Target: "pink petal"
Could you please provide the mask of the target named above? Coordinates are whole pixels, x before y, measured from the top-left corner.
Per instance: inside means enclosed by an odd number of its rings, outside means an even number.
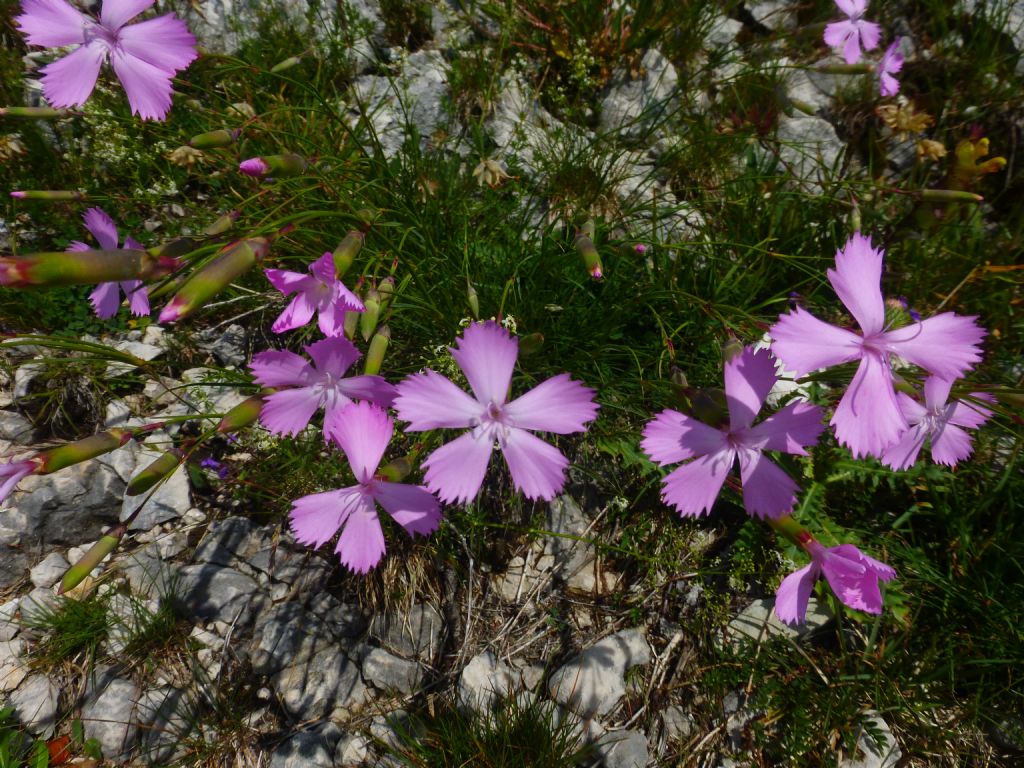
[[[287,295],[299,291],[311,291],[315,289],[317,281],[311,275],[280,269],[265,269],[264,273],[270,283],[278,290]]]
[[[311,319],[315,310],[314,305],[310,302],[308,294],[301,290],[276,319],[272,325],[271,330],[275,333],[282,333],[305,326]]]
[[[111,60],[115,73],[125,90],[133,114],[137,114],[143,120],[164,120],[171,107],[172,74],[122,50],[115,48],[111,53]]]
[[[306,352],[312,359],[318,374],[330,374],[336,378],[343,376],[350,366],[361,357],[361,354],[351,342],[343,338],[329,338],[323,339],[305,347]]]
[[[266,387],[274,387],[307,386],[312,384],[316,378],[315,373],[307,361],[299,355],[290,351],[278,350],[268,350],[257,354],[252,359],[250,366],[253,376],[256,382]]]
[[[867,0],[835,0],[836,4],[843,13],[849,17],[854,17],[863,14],[867,6]]]
[[[89,245],[80,241],[71,241],[71,242],[66,249],[66,252],[77,252],[93,250]]]
[[[856,29],[853,23],[848,20],[837,21],[826,25],[823,38],[826,44],[833,48],[838,48],[846,45],[849,40],[856,37]]]
[[[953,467],[959,462],[969,457],[973,451],[972,440],[971,436],[961,428],[947,422],[939,431],[938,434],[932,435],[931,448],[931,457],[935,463]]]
[[[123,248],[131,250],[145,250],[144,246],[129,235],[125,237]]]
[[[513,425],[520,428],[562,434],[586,431],[585,423],[594,419],[599,406],[593,401],[595,391],[571,379],[568,374],[561,374],[543,382],[504,407],[503,414],[510,419]]]
[[[929,410],[937,409],[945,405],[948,399],[954,380],[952,379],[947,379],[937,376],[930,376],[925,380],[923,389],[924,393],[925,406]]]
[[[293,389],[281,390],[266,397],[260,413],[260,422],[272,433],[278,435],[296,435],[306,427],[314,414],[321,405],[320,398],[314,387],[300,387]]]
[[[881,35],[881,27],[876,23],[861,19],[856,22],[860,39],[865,50],[873,50],[879,46]]]
[[[739,453],[744,507],[748,513],[759,518],[777,518],[791,511],[796,501],[796,494],[800,487],[780,468],[763,455],[760,451],[742,450]]]
[[[981,359],[980,343],[987,332],[977,324],[976,316],[962,316],[947,312],[926,319],[920,322],[884,333],[881,338],[887,349],[931,373],[947,379],[955,379],[961,377]]]
[[[823,411],[820,407],[801,401],[791,403],[749,430],[750,435],[762,450],[771,450],[800,455],[808,455],[804,447],[816,444],[825,427],[822,421]]]
[[[410,534],[429,535],[439,527],[441,519],[440,505],[436,497],[424,487],[381,481],[374,483],[374,495],[377,502]]]
[[[291,528],[299,542],[315,548],[321,546],[333,537],[353,508],[358,507],[363,494],[357,486],[343,489],[309,495],[297,499],[292,502],[293,507],[289,515]]]
[[[505,329],[493,322],[473,323],[465,331],[463,337],[456,341],[456,348],[450,348],[451,353],[468,380],[477,400],[485,406],[490,403],[500,405],[505,403],[518,353],[518,341],[510,336]]]
[[[742,353],[726,362],[724,371],[725,391],[729,411],[731,431],[737,431],[750,426],[763,405],[764,399],[776,382],[775,363],[768,350],[755,350],[750,347],[745,347]]]
[[[882,463],[897,471],[901,471],[910,467],[915,463],[923,446],[928,433],[924,427],[918,424],[913,424],[903,433],[897,441],[886,448],[881,457]]]
[[[152,5],[155,0],[102,0],[100,18],[104,26],[109,30],[114,31]]]
[[[365,306],[358,296],[346,287],[341,280],[337,280],[332,283],[334,291],[334,296],[332,302],[335,306],[339,306],[347,311],[361,312],[365,312]]]
[[[769,331],[774,341],[771,348],[774,355],[783,362],[785,368],[802,376],[821,368],[826,368],[855,360],[861,356],[861,338],[856,334],[821,321],[799,306],[792,312],[780,317],[778,322]]]
[[[43,90],[47,100],[56,108],[65,108],[83,104],[90,96],[95,86],[101,66],[106,56],[106,49],[101,43],[95,42],[88,45],[83,45],[64,57],[56,60],[41,69]]]
[[[353,508],[345,523],[335,551],[340,557],[341,562],[355,572],[365,574],[379,563],[386,549],[384,537],[372,498],[369,494],[361,493],[358,506]]]
[[[851,65],[859,62],[862,55],[860,44],[860,35],[858,29],[859,22],[853,22],[849,25],[854,28],[844,42],[843,49],[843,55],[847,64]]]
[[[836,254],[836,269],[829,269],[827,273],[829,280],[840,299],[857,321],[865,337],[881,331],[885,324],[885,308],[880,286],[884,251],[872,247],[870,239],[856,232]]]
[[[337,382],[337,391],[342,395],[353,400],[367,400],[384,407],[391,407],[395,397],[396,387],[377,375],[361,375],[344,378]]]
[[[318,326],[321,332],[327,337],[341,337],[344,333],[344,321],[346,310],[344,306],[339,302],[333,302],[324,308],[319,310],[318,315]]]
[[[84,43],[86,26],[93,23],[72,6],[63,0],[22,0],[21,6],[23,13],[14,19],[29,44],[47,47],[60,47]]]
[[[120,304],[120,294],[119,287],[117,282],[106,282],[98,285],[90,294],[89,298],[92,305],[97,316],[102,319],[108,319],[116,315]]]
[[[118,248],[118,233],[115,223],[108,214],[98,207],[88,208],[82,217],[86,228],[98,242],[101,249],[114,250]]]
[[[855,458],[866,455],[881,456],[886,448],[897,440],[908,425],[897,403],[889,366],[876,354],[869,353],[864,356],[851,383],[836,409],[831,423],[839,442],[848,447]]]
[[[171,14],[167,14],[134,24],[121,29],[118,35],[119,44],[127,53],[169,74],[186,68],[197,56],[196,41],[184,21]],[[136,3],[145,0],[131,0]]]
[[[425,477],[428,488],[447,504],[462,502],[467,502],[476,497],[482,484],[493,447],[493,442],[484,430],[475,429],[436,449],[422,464],[427,470]]]
[[[887,582],[895,578],[896,572],[891,566],[877,560],[862,552],[855,546],[851,544],[841,544],[834,548],[833,551],[857,562],[864,566],[869,572],[873,572],[876,577],[883,581]]]
[[[886,97],[896,96],[900,89],[900,84],[898,80],[888,73],[882,72],[879,77],[880,85],[880,95]]]
[[[726,448],[713,454],[703,456],[674,470],[663,481],[663,498],[665,502],[674,506],[682,516],[700,516],[711,509],[734,462],[735,456],[734,450]]]
[[[0,504],[2,504],[20,481],[28,475],[33,473],[38,466],[31,460],[21,460],[19,461],[11,460],[4,464],[0,464],[0,478],[3,482],[0,486]]]
[[[376,471],[393,434],[393,422],[381,408],[366,402],[350,405],[338,411],[332,422],[332,436],[344,452],[358,481],[363,484],[369,483]]]
[[[339,282],[336,273],[332,252],[323,252],[322,256],[309,265],[309,270],[311,275],[317,280],[328,285]]]
[[[141,280],[129,280],[120,282],[120,286],[129,300],[129,304],[130,312],[135,316],[148,316],[151,311],[147,289]]]
[[[897,401],[901,411],[909,423],[916,423],[922,420],[929,411],[915,400],[904,393],[900,392],[897,395]]]
[[[442,428],[459,428],[469,426],[474,419],[479,419],[484,410],[483,406],[447,379],[434,371],[428,369],[408,377],[397,386],[397,395],[393,403],[399,418],[410,423],[405,431],[423,431]]]
[[[836,554],[838,547],[826,552],[821,561],[822,570],[831,588],[841,602],[852,608],[876,613],[880,612],[881,600],[877,576],[862,564],[841,554]]]
[[[992,416],[991,410],[977,403],[964,400],[957,400],[948,419],[948,423],[963,427],[978,428]],[[990,402],[995,399],[988,393],[971,393],[971,398]]]
[[[790,574],[782,581],[777,592],[775,604],[775,612],[779,619],[788,624],[798,624],[804,622],[808,603],[811,592],[817,580],[819,568],[813,563]]]
[[[511,474],[514,486],[529,499],[538,499],[551,500],[561,491],[565,483],[565,471],[570,463],[557,448],[522,429],[510,428],[500,446]]]
[[[723,432],[672,409],[666,409],[660,413],[645,426],[641,448],[650,459],[662,466],[720,451],[726,446],[726,438]]]

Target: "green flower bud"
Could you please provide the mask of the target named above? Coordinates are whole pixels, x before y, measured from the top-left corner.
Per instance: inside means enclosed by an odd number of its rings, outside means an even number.
[[[78,285],[135,279],[145,280],[171,271],[171,264],[143,250],[119,249],[37,253],[21,257],[0,257],[0,284],[12,287]]]
[[[370,287],[367,291],[363,299],[363,303],[365,307],[365,311],[359,314],[359,323],[360,331],[364,341],[368,341],[376,327],[379,319],[381,306],[379,292],[375,289]]]
[[[126,444],[132,437],[132,431],[123,429],[113,428],[62,446],[50,449],[39,453],[35,458],[40,462],[40,467],[35,474],[49,474],[72,465],[86,461],[114,450]]]
[[[479,300],[477,292],[471,282],[467,278],[467,300],[474,319],[479,320],[480,314]]]
[[[384,356],[390,340],[391,335],[388,326],[384,325],[379,328],[370,342],[365,362],[364,373],[368,375],[376,375],[380,372]]]
[[[118,547],[127,530],[125,525],[119,525],[106,533],[73,565],[67,571],[62,578],[58,593],[62,595],[77,587],[93,570],[99,564]]]
[[[535,332],[518,337],[519,347],[519,354],[522,356],[528,356],[537,353],[542,348],[544,341],[544,335],[538,332]]]
[[[348,233],[333,253],[334,265],[337,279],[341,279],[348,270],[356,257],[360,251],[364,241],[364,236],[362,232],[354,230]]]
[[[235,432],[255,422],[262,408],[264,395],[268,394],[273,390],[265,390],[259,394],[250,397],[228,411],[217,425],[216,431],[220,433],[228,433]]]
[[[184,452],[178,448],[172,448],[153,461],[143,470],[132,478],[128,484],[125,492],[127,496],[136,496],[146,492],[177,469],[184,458]]]
[[[197,149],[209,149],[227,147],[234,143],[237,138],[238,132],[234,132],[223,129],[218,129],[212,131],[200,134],[192,137],[189,142],[190,146]]]
[[[67,113],[65,110],[60,110],[47,107],[37,107],[15,106],[0,108],[0,116],[5,117],[35,119],[48,119],[64,117]]]
[[[160,314],[159,319],[161,323],[174,322],[191,314],[266,257],[271,242],[265,237],[254,237],[233,242],[224,247],[218,256],[191,276]]]

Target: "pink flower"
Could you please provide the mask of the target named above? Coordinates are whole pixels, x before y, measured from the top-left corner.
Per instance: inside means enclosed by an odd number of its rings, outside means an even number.
[[[258,178],[264,177],[270,174],[271,170],[268,164],[260,157],[254,157],[241,162],[239,166],[239,171],[246,175]]]
[[[319,408],[325,409],[324,432],[325,440],[333,436],[335,416],[354,400],[367,400],[386,406],[390,405],[394,395],[394,387],[378,375],[363,375],[344,378],[345,371],[362,355],[348,339],[334,337],[320,340],[304,348],[312,360],[312,365],[299,355],[288,351],[267,350],[254,356],[250,366],[256,381],[261,385],[280,389],[266,398],[260,414],[261,423],[271,432],[278,435],[295,435],[304,429]]]
[[[839,403],[831,422],[839,441],[850,449],[854,456],[869,455],[880,456],[909,426],[898,405],[892,379],[890,357],[894,354],[936,375],[949,379],[961,377],[981,356],[979,345],[986,332],[976,322],[976,317],[966,317],[947,312],[910,325],[890,330],[885,330],[885,307],[880,287],[884,251],[872,249],[870,239],[856,233],[836,255],[836,270],[828,270],[828,278],[840,299],[857,321],[861,330],[860,334],[823,322],[801,308],[782,316],[769,332],[773,339],[772,350],[788,369],[802,376],[818,369],[860,360],[855,376]]]
[[[27,459],[28,460],[13,461],[0,465],[0,504],[2,504],[21,479],[34,472],[40,465],[37,460]]]
[[[858,62],[862,56],[861,45],[866,50],[873,50],[878,46],[881,34],[880,25],[861,19],[867,7],[867,0],[835,0],[838,7],[849,18],[845,20],[828,24],[825,29],[824,36],[825,43],[833,48],[842,48],[844,57],[847,63],[852,65]]]
[[[900,84],[893,75],[901,70],[905,61],[899,50],[900,38],[896,38],[883,55],[877,68],[880,84],[880,92],[882,96],[894,96],[899,92]]]
[[[181,20],[170,13],[126,27],[127,22],[152,5],[155,0],[103,0],[99,21],[83,14],[64,0],[22,0],[23,13],[15,19],[30,44],[47,47],[78,46],[72,52],[41,69],[44,93],[52,105],[60,108],[83,104],[93,92],[102,63],[109,61],[126,92],[132,111],[143,119],[164,119],[171,106],[172,79],[177,71],[186,68],[197,56],[195,39]]]
[[[876,614],[881,613],[882,603],[879,581],[887,582],[895,577],[895,569],[862,553],[855,546],[848,544],[827,548],[812,539],[804,546],[813,558],[811,563],[786,577],[782,582],[777,593],[775,611],[780,620],[789,624],[803,623],[805,617],[809,596],[818,577],[823,574],[839,600],[850,608]]]
[[[899,406],[910,426],[900,439],[885,450],[881,461],[896,470],[906,469],[915,463],[926,439],[930,438],[932,459],[937,463],[952,466],[972,453],[971,436],[960,427],[979,428],[991,415],[991,411],[979,405],[959,401],[947,402],[952,382],[933,375],[924,382],[924,394],[925,402],[923,406],[902,392],[897,394]],[[982,393],[973,393],[975,399],[987,399],[991,397]]]
[[[294,501],[290,515],[291,527],[298,541],[314,547],[322,546],[341,528],[341,533],[335,549],[343,564],[355,572],[364,574],[377,565],[385,551],[385,542],[376,509],[378,503],[410,534],[428,535],[438,528],[441,518],[439,502],[426,488],[385,481],[374,477],[385,450],[393,434],[393,421],[377,406],[363,402],[340,409],[335,420],[337,429],[333,436],[347,457],[358,484],[347,488],[305,496]]]
[[[326,336],[330,337],[343,335],[344,316],[346,311],[365,312],[364,304],[336,277],[332,252],[327,252],[309,266],[309,275],[278,269],[265,270],[268,280],[280,291],[286,295],[296,293],[295,297],[275,321],[271,329],[276,333],[282,333],[305,325],[317,312],[319,329]]]
[[[126,280],[118,282],[107,282],[99,284],[90,294],[90,300],[98,317],[102,319],[108,319],[115,316],[121,303],[120,298],[122,291],[128,300],[131,313],[136,316],[146,316],[150,314],[150,307],[147,290],[143,285],[142,280]],[[87,209],[83,217],[85,227],[95,238],[103,250],[118,250],[118,231],[111,217],[98,207]],[[80,241],[73,241],[66,250],[71,252],[92,250],[88,245]],[[141,250],[145,247],[127,235],[124,242],[124,249]]]
[[[431,370],[417,373],[399,384],[394,404],[399,418],[411,422],[406,431],[469,428],[471,430],[433,452],[424,463],[427,486],[445,502],[469,501],[478,494],[495,444],[502,451],[516,487],[531,499],[551,499],[563,489],[568,461],[558,449],[534,436],[527,429],[563,434],[586,431],[585,423],[595,418],[598,407],[592,390],[562,374],[545,381],[517,399],[507,403],[512,373],[518,356],[518,341],[499,325],[489,322],[470,325],[451,353],[468,380],[475,397],[471,397],[446,378]]]
[[[686,516],[702,515],[711,508],[738,457],[743,488],[743,503],[749,514],[759,517],[779,517],[792,509],[799,488],[786,473],[763,455],[766,449],[807,456],[804,446],[814,444],[823,430],[821,408],[804,402],[792,403],[757,425],[752,426],[765,398],[777,380],[774,362],[767,350],[755,351],[749,347],[725,364],[725,390],[730,419],[728,426],[718,429],[671,409],[664,410],[646,425],[641,446],[645,453],[661,466],[692,459],[666,476],[663,482],[663,499]]]

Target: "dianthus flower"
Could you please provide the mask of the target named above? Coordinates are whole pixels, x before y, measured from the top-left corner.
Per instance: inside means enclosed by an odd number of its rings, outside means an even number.
[[[799,489],[790,477],[764,455],[764,451],[772,450],[807,456],[804,446],[814,444],[823,430],[821,408],[805,402],[794,402],[752,427],[767,395],[777,380],[774,361],[767,350],[755,351],[749,348],[725,363],[725,392],[729,413],[729,425],[718,429],[672,409],[665,409],[646,425],[641,446],[645,453],[661,466],[692,459],[666,476],[663,482],[663,498],[683,515],[692,516],[701,515],[710,509],[735,462],[739,458],[744,505],[749,514],[759,517],[779,517],[792,509]]]
[[[308,275],[280,269],[268,269],[264,272],[273,286],[286,295],[297,294],[271,327],[276,334],[304,326],[316,312],[320,330],[326,337],[341,336],[344,331],[344,316],[347,311],[356,312],[366,311],[363,303],[336,276],[332,253],[328,252],[310,265]]]
[[[985,333],[973,316],[966,317],[946,312],[910,325],[890,330],[885,329],[885,307],[880,285],[884,252],[871,246],[870,239],[856,233],[836,255],[836,270],[828,270],[828,278],[840,299],[857,321],[861,330],[859,334],[821,321],[800,307],[780,318],[769,332],[773,339],[772,350],[788,370],[802,376],[819,369],[859,360],[859,365],[851,383],[840,400],[831,422],[838,440],[849,448],[855,457],[866,455],[878,456],[909,427],[897,402],[891,371],[891,355],[897,355],[909,362],[946,379],[958,379],[981,358],[979,344]]]
[[[862,45],[864,50],[873,50],[879,45],[881,30],[878,24],[862,19],[867,7],[867,0],[835,0],[837,6],[848,18],[844,20],[827,24],[824,33],[824,42],[835,49],[841,48],[846,62],[851,65],[860,61],[862,54]]]
[[[138,316],[146,316],[150,314],[150,307],[147,290],[142,283],[142,279],[100,283],[90,294],[90,300],[98,317],[108,319],[116,315],[120,304],[121,291],[128,298],[131,314]],[[99,208],[95,207],[87,210],[83,216],[85,227],[96,239],[102,250],[117,250],[119,235],[115,224],[109,215]],[[91,250],[88,245],[80,241],[73,241],[66,250],[74,252]],[[124,249],[143,250],[143,246],[128,235],[124,242]]]
[[[41,69],[44,94],[53,106],[61,108],[83,104],[93,92],[102,63],[109,61],[126,92],[132,111],[143,119],[163,120],[171,106],[172,79],[177,71],[186,68],[197,56],[195,39],[183,21],[170,13],[132,25],[126,23],[152,5],[155,0],[103,0],[98,20],[84,14],[63,0],[22,0],[23,13],[14,19],[30,44],[47,47],[79,46],[68,54]]]
[[[467,428],[471,430],[434,451],[424,463],[427,486],[446,503],[471,500],[478,494],[494,447],[502,452],[516,487],[528,498],[551,500],[564,486],[568,460],[558,449],[527,431],[534,430],[562,434],[586,431],[585,423],[595,418],[598,407],[592,390],[562,374],[547,380],[512,402],[508,402],[511,378],[518,354],[518,340],[494,322],[471,324],[450,351],[474,391],[472,397],[432,369],[415,374],[398,385],[394,406],[400,419],[411,422],[406,431]]]
[[[254,356],[250,365],[255,380],[261,385],[281,389],[266,397],[259,419],[270,432],[280,435],[296,435],[305,428],[316,411],[321,408],[325,409],[324,431],[325,441],[332,435],[335,415],[355,400],[367,400],[386,406],[390,405],[394,395],[394,387],[378,375],[343,376],[361,354],[348,339],[335,337],[320,340],[304,348],[312,360],[312,365],[301,356],[289,351],[268,350]]]
[[[5,464],[0,464],[0,498],[0,505],[4,502],[9,494],[22,479],[30,474],[32,474],[39,468],[39,464],[38,460],[28,459],[27,460],[11,461]]]
[[[930,439],[932,460],[951,467],[972,454],[971,436],[961,428],[979,428],[991,415],[991,411],[979,405],[956,400],[947,403],[952,385],[951,381],[933,375],[924,382],[924,406],[902,392],[897,394],[899,406],[910,426],[897,441],[886,449],[882,456],[882,462],[896,470],[906,469],[915,463],[926,439]],[[982,393],[974,393],[975,399],[985,399],[989,397]]]
[[[378,503],[410,534],[428,535],[438,528],[441,518],[439,501],[425,488],[386,481],[374,475],[393,434],[393,421],[377,406],[363,402],[342,408],[335,418],[336,430],[332,435],[344,452],[356,477],[357,485],[336,490],[304,496],[294,501],[290,517],[291,526],[297,541],[315,547],[323,545],[341,529],[335,550],[343,564],[358,573],[366,573],[378,564],[385,551],[385,541],[376,509]]]
[[[905,61],[899,50],[900,39],[896,38],[883,55],[878,65],[877,70],[879,78],[880,95],[885,96],[894,96],[899,92],[900,84],[893,75],[901,70]]]
[[[881,612],[882,600],[879,582],[892,580],[896,574],[893,568],[862,553],[855,545],[847,544],[827,548],[813,539],[803,545],[813,559],[811,563],[789,575],[782,582],[776,595],[775,612],[781,621],[791,624],[803,623],[810,595],[818,576],[823,574],[838,599],[850,608],[876,614]]]

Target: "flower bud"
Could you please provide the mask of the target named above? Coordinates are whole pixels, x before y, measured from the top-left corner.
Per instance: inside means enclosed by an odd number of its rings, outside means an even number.
[[[351,340],[354,336],[359,323],[360,313],[354,312],[346,312],[344,316],[343,329],[345,337]]]
[[[735,336],[731,336],[722,347],[723,361],[727,363],[742,354],[744,350],[743,344]]]
[[[354,259],[360,251],[364,241],[364,235],[361,231],[351,230],[345,237],[333,253],[334,266],[337,279],[341,279],[350,267]]]
[[[359,315],[359,323],[360,331],[364,341],[368,341],[373,332],[376,328],[379,318],[381,306],[380,296],[377,290],[373,288],[369,288],[363,298],[363,303],[365,307],[365,311]]]
[[[0,117],[24,118],[29,119],[48,119],[64,117],[67,113],[65,110],[60,110],[47,107],[37,107],[16,106],[12,107],[0,107]]]
[[[76,441],[41,452],[35,458],[40,464],[35,474],[49,474],[72,465],[106,454],[126,444],[132,437],[132,432],[125,429],[113,428]]]
[[[599,281],[603,276],[603,269],[598,251],[593,241],[595,226],[593,220],[588,220],[577,232],[574,243],[576,249],[582,258],[587,269],[592,278]]]
[[[388,326],[384,325],[379,328],[370,342],[365,361],[364,374],[369,375],[376,375],[380,372],[384,356],[389,343],[391,334]]]
[[[251,158],[242,162],[239,166],[239,171],[247,175],[260,178],[272,175],[279,177],[295,176],[304,173],[309,164],[304,157],[293,153],[288,154],[272,155]]]
[[[944,189],[927,189],[920,191],[921,199],[926,202],[961,202],[978,203],[983,202],[984,198],[980,195],[965,191]]]
[[[474,319],[479,320],[480,315],[479,300],[477,292],[471,282],[467,278],[467,301]]]
[[[395,294],[395,281],[393,277],[389,276],[382,279],[377,288],[380,298],[380,312],[384,313],[393,299]]]
[[[193,274],[163,310],[159,317],[159,323],[174,322],[191,314],[263,259],[269,251],[270,243],[268,239],[263,237],[254,237],[236,241],[225,246],[217,257]]]
[[[237,138],[238,133],[222,129],[219,129],[193,136],[189,141],[189,145],[194,148],[202,150],[226,147],[234,143]]]
[[[83,201],[87,199],[86,194],[80,191],[68,190],[19,190],[10,192],[10,196],[17,199],[38,200],[51,202],[74,201]]]
[[[275,74],[283,72],[296,66],[301,62],[302,56],[293,56],[283,60],[277,64],[273,66],[270,70],[271,73]]]
[[[222,215],[204,229],[203,234],[210,236],[216,236],[222,234],[230,229],[239,217],[240,212],[236,210],[232,210]]]
[[[220,433],[228,433],[235,432],[251,424],[256,421],[264,403],[264,395],[269,394],[273,390],[266,390],[248,398],[228,411],[217,425],[216,431]]]
[[[388,482],[400,482],[406,478],[412,471],[413,465],[414,453],[394,459],[378,469],[377,476]]]
[[[113,528],[105,534],[75,563],[67,570],[61,580],[58,594],[63,595],[76,587],[109,555],[118,547],[127,530],[126,526],[122,524]]]
[[[0,284],[13,287],[75,285],[137,279],[145,280],[171,271],[168,264],[146,251],[129,249],[53,252],[32,254],[21,257],[0,257]]]
[[[519,349],[520,356],[528,356],[537,353],[542,348],[544,341],[544,337],[542,333],[538,332],[527,334],[518,337]]]
[[[127,486],[125,493],[128,496],[136,496],[146,492],[159,482],[174,472],[184,459],[184,452],[179,448],[172,448],[164,453],[131,479]]]
[[[728,423],[728,407],[724,390],[715,388],[711,389],[696,389],[691,397],[692,403],[692,415],[700,421],[710,426],[718,427]]]

